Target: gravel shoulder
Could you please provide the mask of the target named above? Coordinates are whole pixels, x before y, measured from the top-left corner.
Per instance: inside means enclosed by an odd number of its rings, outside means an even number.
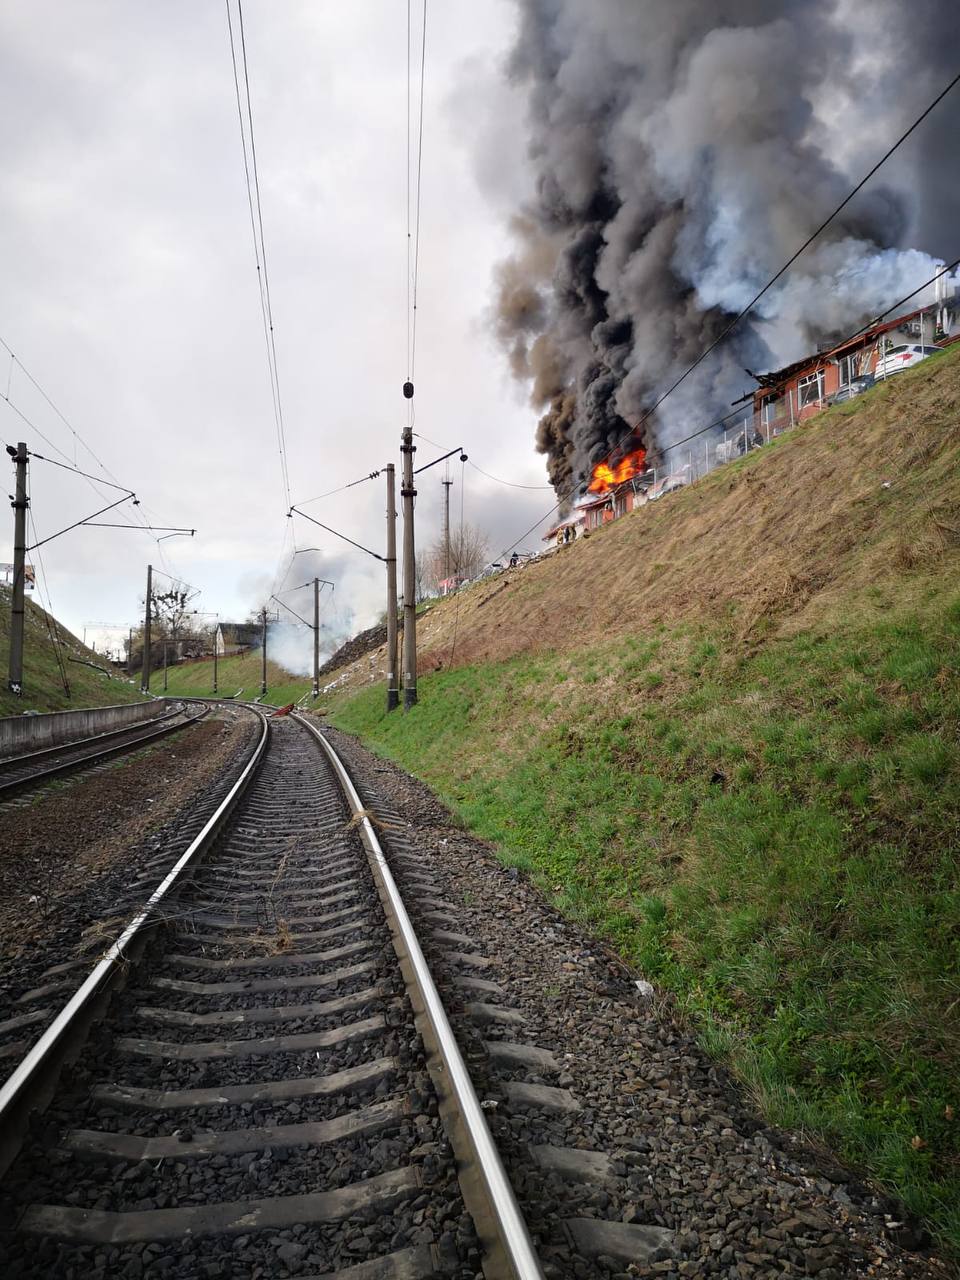
[[[707,1056],[664,998],[638,990],[637,978],[602,944],[559,915],[516,870],[501,866],[492,847],[468,835],[427,787],[391,763],[369,753],[350,734],[326,730],[354,774],[365,803],[380,824],[380,836],[419,926],[416,884],[422,875],[438,886],[470,948],[489,958],[481,976],[502,988],[501,1001],[522,1015],[522,1022],[479,1025],[454,967],[444,968],[443,948],[433,949],[439,984],[532,1231],[555,1218],[593,1217],[669,1231],[670,1253],[619,1269],[612,1261],[604,1275],[728,1276],[733,1280],[815,1275],[824,1280],[874,1277],[901,1280],[942,1280],[957,1273],[937,1258],[921,1225],[907,1218],[902,1207],[797,1135],[768,1128],[741,1087]],[[597,1184],[544,1178],[531,1158],[531,1144],[600,1151],[611,1157],[610,1175]],[[551,1051],[561,1072],[539,1076],[498,1062],[489,1047],[502,1039]],[[567,1089],[580,1108],[561,1114],[516,1106],[508,1086],[519,1081]],[[551,1276],[586,1275],[573,1251],[543,1238],[537,1242]]]
[[[232,782],[233,764],[252,749],[258,730],[253,716],[231,707],[215,711],[203,721],[135,755],[51,785],[25,803],[11,803],[0,810],[0,1017],[23,1010],[12,1005],[20,995],[38,985],[50,966],[90,960],[161,880],[164,870],[184,850]]]

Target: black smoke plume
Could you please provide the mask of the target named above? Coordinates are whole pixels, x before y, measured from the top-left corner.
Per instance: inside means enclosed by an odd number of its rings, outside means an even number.
[[[513,221],[517,250],[498,272],[496,329],[517,377],[528,382],[541,417],[536,438],[558,496],[568,496],[818,225],[944,84],[960,61],[960,27],[952,0],[905,5],[899,0],[791,0],[517,0],[521,22],[508,73],[527,98],[528,157],[535,178],[534,197]],[[960,252],[948,239],[958,205],[953,153],[958,103],[947,99],[890,165],[857,197],[748,318],[645,423],[642,443],[660,457],[682,436],[728,411],[731,402],[754,385],[744,370],[777,367],[878,313],[934,273],[933,254]]]

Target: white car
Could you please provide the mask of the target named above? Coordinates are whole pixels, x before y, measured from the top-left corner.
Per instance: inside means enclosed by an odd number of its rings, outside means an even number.
[[[688,483],[687,478],[682,474],[673,474],[665,477],[652,486],[647,492],[647,501],[654,501],[667,494],[683,487]]]
[[[905,344],[893,347],[887,350],[883,356],[878,358],[875,370],[873,375],[875,380],[887,377],[908,368],[933,355],[941,353],[942,347],[914,344]]]

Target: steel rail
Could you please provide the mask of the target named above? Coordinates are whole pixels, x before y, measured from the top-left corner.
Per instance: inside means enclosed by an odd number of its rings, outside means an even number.
[[[406,907],[362,801],[340,756],[315,726],[295,712],[291,717],[306,728],[317,740],[332,765],[352,811],[379,887],[404,976],[412,978],[416,1020],[433,1061],[429,1067],[446,1113],[445,1120],[454,1119],[448,1133],[458,1159],[463,1194],[486,1252],[483,1271],[489,1280],[544,1280],[544,1274],[481,1108],[473,1084]]]
[[[218,833],[251,779],[264,754],[269,737],[268,717],[256,712],[261,720],[261,736],[252,754],[226,796],[144,905],[128,924],[0,1088],[0,1177],[6,1171],[16,1154],[29,1119],[29,1111],[33,1105],[43,1105],[52,1092],[60,1068],[79,1033],[81,1037],[94,1013],[96,1005],[128,963],[134,944],[144,944],[146,930],[157,921],[156,910],[197,855],[204,850]]]
[[[72,750],[90,744],[100,743],[151,725],[158,725],[181,713],[181,709],[176,707],[162,715],[133,722],[125,726],[99,734],[93,734],[17,755],[0,758],[0,773],[9,767]]]
[[[102,750],[89,752],[74,759],[33,772],[27,776],[6,781],[0,780],[0,800],[10,797],[35,785],[85,767],[97,764],[134,751],[159,739],[181,730],[201,720],[210,710],[209,705],[204,711],[177,724],[165,724],[128,742],[117,743]],[[136,726],[128,726],[124,731],[113,731],[130,733],[135,731]],[[66,752],[74,743],[60,749]],[[171,716],[160,718],[165,720],[179,713],[173,712]],[[30,758],[20,756],[20,760]]]

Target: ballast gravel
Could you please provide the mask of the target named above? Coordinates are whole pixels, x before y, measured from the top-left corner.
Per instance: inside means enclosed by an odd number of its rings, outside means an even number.
[[[897,1202],[876,1192],[827,1154],[815,1151],[796,1135],[768,1128],[739,1087],[700,1047],[663,1000],[604,947],[558,913],[523,876],[499,863],[493,847],[466,834],[428,788],[393,764],[371,754],[352,736],[327,728],[327,735],[352,772],[422,939],[506,1166],[550,1277],[722,1277],[727,1280],[814,1276],[821,1280],[941,1280],[953,1272],[933,1254],[927,1235]],[[572,1221],[584,1217],[660,1229],[660,1247],[639,1258],[579,1253]],[[602,1153],[607,1159],[600,1177],[571,1179],[542,1169],[531,1149],[546,1145]],[[557,1067],[510,1065],[495,1054],[498,1041],[549,1049]],[[519,1103],[516,1084],[561,1089],[577,1109],[561,1111]],[[519,1012],[523,1022],[491,1021],[490,1004]],[[431,928],[460,935],[462,942],[430,937]],[[475,980],[497,984],[499,992],[484,991]]]
[[[47,1008],[52,1017],[67,996],[57,992],[21,1003],[24,994],[53,983],[44,976],[51,967],[73,962],[90,968],[188,845],[227,792],[240,762],[248,757],[258,737],[258,723],[251,713],[227,706],[147,750],[87,774],[77,774],[44,789],[27,804],[6,805],[0,811],[0,1019]],[[22,1036],[0,1034],[0,1079],[4,1074],[3,1045]],[[30,1028],[30,1039],[39,1035],[45,1024],[40,1020]]]
[[[460,1195],[455,1167],[372,875],[340,795],[313,768],[320,750],[293,721],[273,726],[270,752],[218,844],[203,860],[102,1022],[90,1037],[0,1188],[0,1268],[5,1278],[76,1277],[86,1280],[165,1276],[194,1280],[224,1276],[260,1280],[327,1275],[364,1260],[417,1246],[431,1246],[439,1277],[477,1280],[481,1253]],[[340,1017],[296,1016],[263,1027],[157,1026],[143,1009],[191,1009],[189,1000],[168,1001],[163,983],[298,979],[313,973],[330,978],[320,993],[290,990],[279,1004],[335,999],[370,986],[377,992]],[[16,1227],[31,1204],[125,1213],[203,1207],[239,1204],[250,1228],[147,1242],[95,1246],[30,1235]],[[209,1133],[271,1128],[350,1115],[374,1104],[394,1103],[396,1114],[372,1131],[321,1143],[264,1146],[231,1154],[190,1156],[190,1145]],[[259,1226],[247,1203],[354,1187],[404,1171],[405,1191],[391,1202],[373,1201],[343,1220],[276,1228]],[[210,1089],[214,1097],[234,1086],[272,1087],[273,1082],[304,1082],[378,1064],[365,1083],[335,1092],[197,1107],[128,1108],[116,1091]],[[349,881],[359,914],[341,934],[318,942],[317,952],[346,948],[350,957],[299,962],[312,950],[286,921],[322,913],[293,906],[313,885],[324,885],[334,864],[337,879]],[[75,1130],[184,1141],[184,1156],[116,1161],[69,1151],[67,1135]],[[216,884],[248,875],[255,888],[227,925],[204,921]],[[261,1049],[261,1039],[319,1032],[344,1031],[315,1048]],[[191,1008],[199,1014],[249,1007],[248,996],[232,1003],[198,996]],[[218,1055],[183,1058],[182,1051],[214,1045]],[[365,972],[338,981],[333,974],[362,962]],[[277,1003],[256,997],[254,1004],[275,1009]],[[157,1053],[151,1040],[171,1047]]]

